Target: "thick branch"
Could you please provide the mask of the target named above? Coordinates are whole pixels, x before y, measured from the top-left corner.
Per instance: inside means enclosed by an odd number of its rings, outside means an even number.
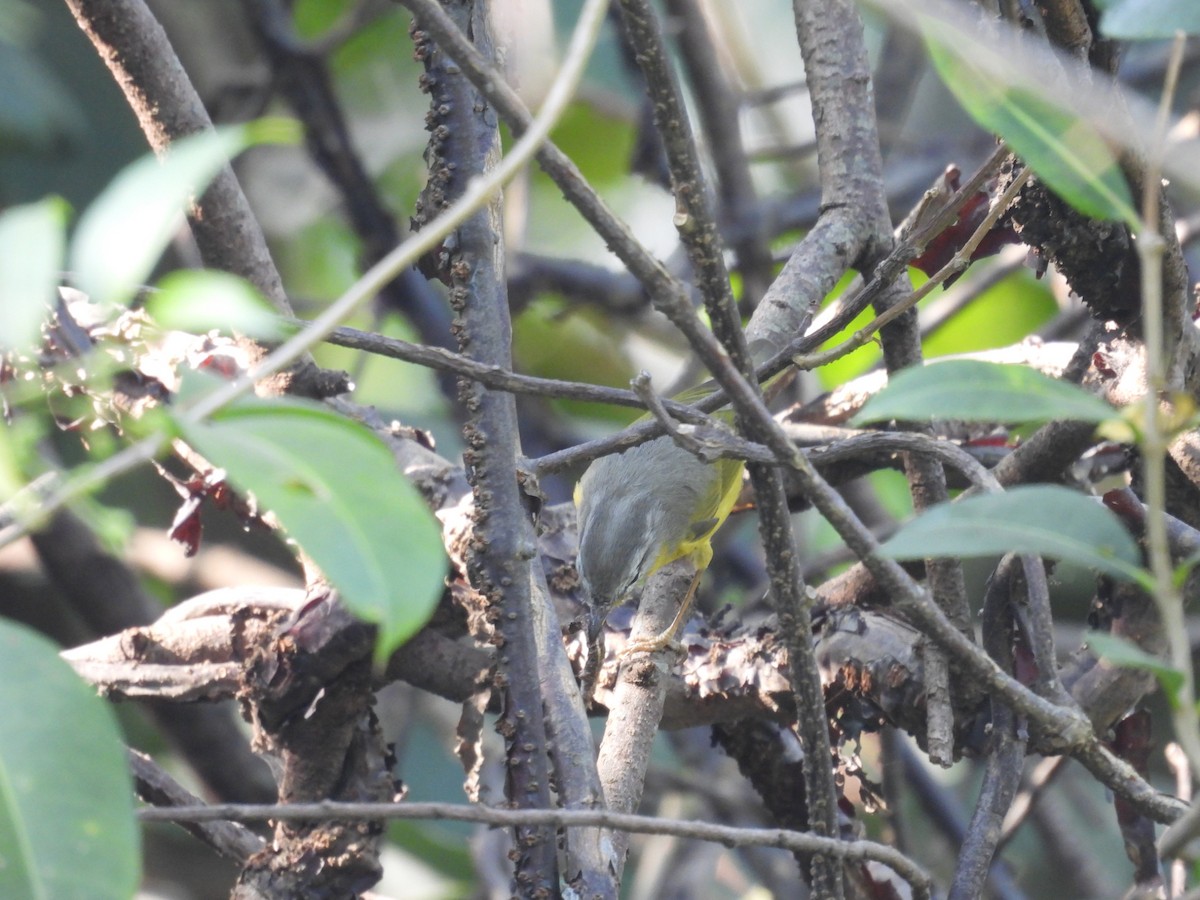
[[[494,616],[495,640],[502,648],[496,686],[508,696],[498,729],[505,740],[506,794],[517,808],[550,808],[550,770],[537,655],[530,562],[537,549],[532,520],[515,476],[520,453],[516,403],[511,394],[488,391],[476,382],[463,382],[460,390],[469,418],[464,430],[467,447],[463,455],[475,497],[475,535],[467,560],[472,586],[486,597]],[[463,354],[489,366],[511,369],[511,329],[504,275],[504,243],[498,198],[463,222],[432,263],[451,286],[450,302],[460,318],[457,334]],[[419,55],[424,60],[432,104],[431,139],[428,155],[432,175],[423,193],[417,221],[434,215],[460,195],[469,178],[494,168],[500,156],[500,136],[487,101],[472,88],[442,50],[419,32],[414,33]],[[545,828],[517,828],[514,874],[516,889],[521,895],[553,894],[559,882],[553,834]],[[489,22],[482,4],[463,0],[447,5],[462,31],[471,34],[485,57],[494,54]]]

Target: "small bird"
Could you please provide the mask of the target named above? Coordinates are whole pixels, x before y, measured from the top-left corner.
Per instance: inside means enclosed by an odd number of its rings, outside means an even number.
[[[664,565],[689,556],[697,571],[672,626],[656,637],[629,645],[626,652],[660,650],[670,644],[686,617],[701,575],[713,559],[712,537],[728,517],[741,489],[743,461],[725,458],[706,464],[665,436],[592,462],[575,490],[579,535],[578,570],[591,601],[588,626],[589,670],[598,659],[599,641],[604,620],[636,584]]]

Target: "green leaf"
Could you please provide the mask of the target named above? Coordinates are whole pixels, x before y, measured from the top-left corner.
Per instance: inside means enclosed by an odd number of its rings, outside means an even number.
[[[98,302],[125,303],[146,280],[181,220],[189,200],[199,195],[234,154],[255,143],[295,141],[298,132],[295,123],[287,120],[266,119],[240,126],[225,127],[178,140],[162,162],[150,154],[124,168],[81,217],[71,251],[71,267],[78,287]]]
[[[129,900],[140,881],[140,833],[134,820],[132,787],[121,737],[110,709],[58,655],[55,645],[26,627],[0,619],[0,785],[0,897],[54,900]]]
[[[46,317],[62,275],[68,205],[61,198],[51,197],[39,202],[11,208],[0,214],[0,350],[26,349],[36,342],[41,324]]]
[[[1122,220],[1137,229],[1140,219],[1135,210],[1130,190],[1115,156],[1096,128],[1083,118],[1039,96],[1025,72],[1018,72],[997,50],[958,32],[951,33],[933,18],[923,19],[929,53],[941,78],[971,117],[982,127],[1004,138],[1048,187],[1081,212],[1094,218]]]
[[[278,341],[293,329],[286,328],[257,289],[246,280],[228,273],[211,270],[181,270],[164,276],[146,302],[146,310],[154,321],[163,328],[199,334],[214,330],[229,333],[235,332],[265,341]]]
[[[1176,565],[1172,572],[1172,583],[1176,588],[1183,589],[1188,579],[1199,563],[1200,565],[1200,551],[1192,553],[1182,561]]]
[[[292,6],[292,15],[297,37],[303,40],[314,40],[328,31],[347,15],[353,5],[347,0],[299,0]]]
[[[292,401],[247,401],[216,414],[212,420],[198,424],[178,421],[185,440],[215,465],[224,469],[235,486],[253,494],[260,506],[273,512],[292,537],[325,573],[354,614],[379,626],[378,657],[387,655],[424,625],[441,595],[446,567],[440,526],[415,489],[398,471],[391,452],[370,430],[320,407]]]
[[[1105,0],[1096,3],[1104,10],[1100,20],[1100,30],[1107,37],[1115,39],[1170,39],[1179,31],[1193,35],[1200,34],[1200,5],[1194,0]]]
[[[948,360],[903,370],[891,378],[887,387],[869,401],[853,420],[856,425],[894,419],[917,421],[929,419],[951,419],[1011,423],[1037,422],[1058,419],[1099,422],[1117,417],[1117,412],[1102,400],[1076,385],[1055,380],[1030,367],[973,360]]]
[[[1060,313],[1060,308],[1046,280],[1040,280],[1028,269],[1023,268],[1013,272],[979,294],[970,304],[958,310],[923,340],[923,351],[927,360],[934,361],[937,357],[1005,347],[1021,341]],[[939,297],[936,293],[925,301],[932,313],[936,309]]]
[[[947,557],[969,558],[999,555],[1011,552],[1033,554],[1070,561],[1124,580],[1145,581],[1137,545],[1116,516],[1094,499],[1059,486],[1043,485],[1017,487],[1002,493],[975,496],[956,502],[939,504],[903,526],[880,550],[882,556],[902,560]]]
[[[568,314],[566,305],[555,299],[540,297],[527,306],[513,321],[513,355],[521,370],[541,377],[590,381],[597,384],[626,387],[635,372],[612,323],[599,317],[594,310],[577,308]],[[636,411],[599,404],[591,404],[574,401],[556,401],[564,410],[627,422],[637,417]]]
[[[1184,674],[1164,661],[1149,654],[1125,638],[1102,632],[1088,632],[1085,637],[1086,642],[1095,654],[1119,666],[1151,672],[1158,680],[1173,707],[1178,705],[1178,694],[1184,682]]]

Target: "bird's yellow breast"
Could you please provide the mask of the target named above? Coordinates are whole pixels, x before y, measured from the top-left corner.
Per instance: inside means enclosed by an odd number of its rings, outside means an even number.
[[[650,570],[652,572],[678,559],[690,557],[698,571],[703,571],[710,564],[713,554],[711,539],[730,514],[740,492],[744,465],[740,460],[719,460],[711,465],[714,477],[710,487],[704,494],[686,535],[677,540],[671,539],[664,542]]]
[[[607,608],[623,597],[634,584],[669,562],[688,556],[699,571],[707,567],[712,559],[711,537],[729,516],[740,490],[743,465],[739,460],[719,460],[711,464],[702,462],[664,436],[614,456],[600,458],[591,465],[575,489],[579,515],[579,570],[594,603]]]

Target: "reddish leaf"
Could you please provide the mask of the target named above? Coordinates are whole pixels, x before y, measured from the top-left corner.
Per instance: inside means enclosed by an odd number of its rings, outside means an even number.
[[[957,221],[926,242],[925,251],[910,262],[912,266],[931,276],[944,267],[965,244],[980,226],[988,214],[991,198],[989,192],[981,191],[970,197],[961,209]],[[1020,243],[1017,234],[1006,220],[1001,220],[990,229],[971,255],[971,262],[996,254],[1004,245]],[[951,192],[959,190],[959,169],[952,167],[942,176],[946,186]],[[945,286],[949,287],[963,273],[959,272],[946,279]]]
[[[202,523],[200,513],[202,502],[202,496],[191,496],[182,503],[176,513],[168,533],[170,539],[183,545],[185,554],[189,558],[195,556],[199,549],[202,536]]]

